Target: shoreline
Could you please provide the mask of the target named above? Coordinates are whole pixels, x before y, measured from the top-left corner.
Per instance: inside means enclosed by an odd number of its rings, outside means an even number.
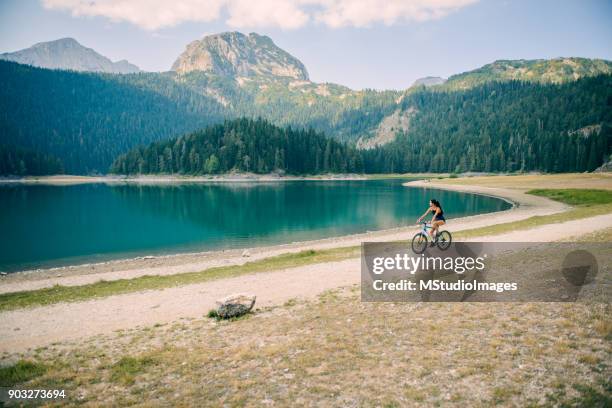
[[[133,278],[148,275],[170,275],[180,273],[200,271],[209,268],[223,266],[238,266],[248,262],[288,253],[295,253],[306,250],[319,250],[348,247],[358,245],[365,241],[389,241],[409,239],[417,229],[418,225],[408,225],[389,229],[325,238],[314,240],[256,247],[161,255],[152,255],[101,262],[13,272],[0,278],[0,293],[4,293],[50,287],[54,285],[77,286],[104,280],[108,281]],[[451,190],[489,196],[504,200],[512,204],[511,209],[448,220],[453,231],[458,231],[525,219],[535,215],[546,215],[565,211],[572,207],[541,197],[528,195],[521,191],[506,189],[471,186],[448,186]],[[416,180],[402,184],[407,187],[445,189],[447,185],[441,185],[422,180]]]
[[[229,174],[202,176],[158,175],[140,175],[136,176],[116,175],[91,176],[67,175],[12,177],[0,178],[0,184],[23,184],[54,185],[61,186],[66,185],[89,184],[159,184],[192,183],[257,182],[286,181],[322,181],[345,180],[368,180],[368,176],[357,174],[331,174],[296,176],[275,174],[235,173]]]

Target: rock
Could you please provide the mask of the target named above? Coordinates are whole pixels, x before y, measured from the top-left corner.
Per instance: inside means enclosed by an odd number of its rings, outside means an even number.
[[[612,155],[610,155],[610,156],[605,163],[604,163],[598,168],[593,172],[612,172]]]
[[[250,257],[250,253],[248,249],[246,251],[245,249],[242,253],[242,257]]]
[[[223,319],[227,319],[241,316],[251,311],[254,306],[256,299],[256,295],[240,294],[234,294],[217,301],[218,306],[217,311],[218,316]]]
[[[0,276],[5,276],[8,274],[5,272],[0,272]]]

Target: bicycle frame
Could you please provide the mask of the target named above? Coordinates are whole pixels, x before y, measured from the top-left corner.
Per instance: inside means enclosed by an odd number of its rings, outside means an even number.
[[[422,222],[422,232],[427,233],[428,228],[429,229],[432,229],[432,227],[429,222]]]

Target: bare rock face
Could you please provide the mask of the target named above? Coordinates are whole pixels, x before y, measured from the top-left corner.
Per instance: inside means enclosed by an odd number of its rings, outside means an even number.
[[[299,60],[275,45],[269,37],[252,33],[247,36],[238,32],[226,32],[207,36],[190,43],[185,50],[174,63],[171,70],[180,73],[186,73],[192,71],[202,71],[224,76],[237,78],[242,77],[280,77],[293,78],[299,80],[309,80],[307,69]]]
[[[217,301],[218,306],[217,311],[218,316],[223,319],[227,319],[241,316],[251,311],[254,306],[256,299],[256,295],[242,294],[234,294]]]

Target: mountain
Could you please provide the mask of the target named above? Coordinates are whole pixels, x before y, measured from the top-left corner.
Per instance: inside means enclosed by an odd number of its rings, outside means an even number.
[[[422,85],[426,87],[439,85],[443,84],[447,81],[445,78],[439,77],[428,76],[426,77],[417,79],[411,86],[412,87],[420,86]]]
[[[585,97],[586,93],[582,80],[593,76],[607,93],[611,84],[599,77],[610,77],[610,61],[575,58],[527,61],[498,61],[473,71],[453,76],[447,82],[437,85],[442,78],[425,78],[407,90],[354,90],[338,84],[311,82],[302,63],[278,47],[267,37],[255,34],[224,33],[205,37],[190,44],[174,65],[175,71],[125,75],[40,69],[0,60],[0,142],[10,153],[16,148],[26,149],[28,153],[18,153],[32,162],[47,156],[59,159],[67,173],[104,173],[117,156],[137,146],[168,139],[229,119],[262,117],[276,126],[312,129],[338,141],[369,150],[380,162],[373,168],[427,168],[434,159],[433,169],[498,168],[467,162],[459,165],[444,152],[439,152],[424,143],[434,134],[460,144],[448,147],[467,154],[465,149],[474,134],[493,131],[486,118],[498,111],[505,112],[503,116],[490,118],[501,122],[494,132],[502,134],[536,110],[550,108],[550,116],[541,115],[541,122],[522,124],[521,131],[537,140],[591,126],[606,130],[612,120],[602,114],[601,109],[610,108],[604,97],[596,107]],[[432,155],[417,156],[423,163],[406,164],[407,147],[424,145]],[[503,168],[525,168],[506,156]],[[520,86],[522,91],[509,99],[502,98],[501,92],[506,93]],[[534,103],[535,97],[544,93],[556,101],[554,107],[545,99]],[[485,92],[499,104],[494,106],[480,94],[474,95],[471,90]],[[542,168],[548,171],[565,167],[550,164]],[[534,141],[514,147],[513,155]],[[582,98],[583,106],[573,105],[577,94]],[[23,169],[18,160],[11,168]],[[553,127],[546,125],[552,120],[559,122]],[[591,167],[581,164],[575,168],[586,169]],[[384,150],[385,146],[392,146],[396,151]],[[513,107],[511,111],[505,111],[506,105]],[[397,151],[406,153],[399,159]],[[556,97],[562,94],[568,101]]]
[[[401,91],[353,90],[341,85],[329,83],[317,83],[310,81],[305,67],[298,59],[276,46],[270,38],[253,33],[246,35],[236,32],[218,33],[190,43],[172,66],[175,80],[195,92],[214,98],[236,117],[263,117],[280,126],[291,126],[312,127],[318,131],[327,133],[340,140],[355,140],[361,136],[369,137],[384,117],[391,114]]]
[[[298,80],[308,81],[309,77],[306,68],[299,60],[275,45],[269,37],[252,33],[247,36],[238,32],[226,32],[218,34],[210,35],[190,43],[185,50],[173,64],[171,70],[180,73],[185,73],[193,71],[201,71],[218,75],[236,78],[243,77],[283,77]]]
[[[114,62],[90,48],[85,47],[72,38],[64,38],[53,41],[38,43],[29,48],[15,52],[0,54],[0,59],[43,68],[56,69],[124,74],[140,72],[139,68],[125,60]]]
[[[503,81],[516,80],[543,83],[562,83],[576,80],[580,78],[612,73],[612,61],[597,59],[575,58],[558,58],[547,60],[542,59],[534,60],[499,60],[474,70],[451,76],[442,88],[449,90],[467,89],[491,81]]]

